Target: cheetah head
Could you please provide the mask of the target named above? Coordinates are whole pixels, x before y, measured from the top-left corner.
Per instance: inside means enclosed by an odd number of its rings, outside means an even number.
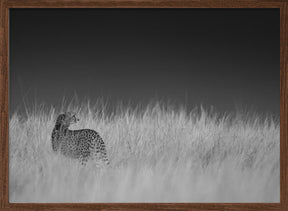
[[[60,114],[57,118],[56,123],[56,125],[61,126],[67,127],[67,128],[72,124],[73,124],[80,120],[76,117],[76,113],[72,112],[65,112],[64,114]]]

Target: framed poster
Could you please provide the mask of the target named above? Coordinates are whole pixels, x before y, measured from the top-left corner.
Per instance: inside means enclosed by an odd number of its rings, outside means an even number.
[[[1,1],[1,60],[1,174],[1,207],[11,209],[140,209],[175,209],[220,210],[227,209],[244,210],[285,210],[287,206],[287,162],[285,158],[287,154],[287,117],[286,92],[287,74],[287,3],[280,1],[241,1],[234,3],[227,1],[216,2],[208,1],[70,1],[8,1]]]

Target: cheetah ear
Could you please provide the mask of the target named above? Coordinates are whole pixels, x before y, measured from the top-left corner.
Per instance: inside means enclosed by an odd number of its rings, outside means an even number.
[[[60,125],[64,123],[63,122],[65,118],[65,114],[61,114],[57,117],[56,124],[56,125]]]

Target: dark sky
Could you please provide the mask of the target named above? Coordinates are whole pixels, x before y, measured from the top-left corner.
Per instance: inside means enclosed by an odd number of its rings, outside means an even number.
[[[280,93],[279,79],[280,75],[279,52],[280,34],[279,9],[64,9],[10,9],[10,113],[23,110],[25,101],[27,107],[36,102],[54,106],[61,104],[63,98],[70,99],[77,93],[80,102],[87,98],[93,101],[101,97],[113,104],[117,102],[146,103],[153,99],[159,99],[179,104],[186,104],[188,108],[192,108],[196,105],[213,106],[219,111],[231,111],[238,105],[255,109],[260,112],[270,113],[279,115]]]

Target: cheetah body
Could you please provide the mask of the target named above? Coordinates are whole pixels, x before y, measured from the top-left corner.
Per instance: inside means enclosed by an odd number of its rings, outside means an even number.
[[[67,129],[71,123],[75,123],[78,119],[74,115],[69,113],[63,114],[58,116],[55,126],[52,133],[52,148],[54,152],[59,152],[65,156],[68,157],[80,160],[81,163],[84,164],[90,159],[94,159],[101,160],[108,164],[107,154],[105,144],[103,140],[99,134],[95,131],[90,129],[72,130]]]

